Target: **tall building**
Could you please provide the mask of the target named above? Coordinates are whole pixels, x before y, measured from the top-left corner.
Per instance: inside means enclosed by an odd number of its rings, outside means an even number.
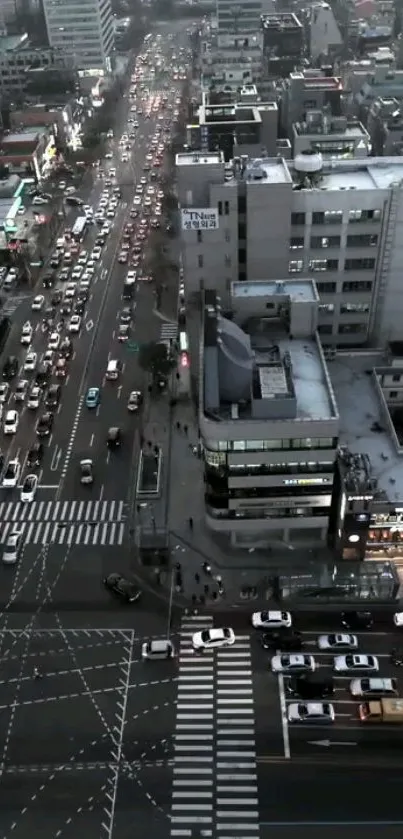
[[[44,0],[44,9],[49,42],[51,46],[64,52],[70,58],[76,70],[101,70],[107,73],[111,72],[113,64],[114,40],[114,29],[111,4],[110,0]]]

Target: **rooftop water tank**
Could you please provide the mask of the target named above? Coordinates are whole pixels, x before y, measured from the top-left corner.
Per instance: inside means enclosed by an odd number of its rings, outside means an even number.
[[[310,175],[318,173],[323,169],[323,160],[321,152],[305,151],[297,155],[294,160],[294,167],[297,172]]]

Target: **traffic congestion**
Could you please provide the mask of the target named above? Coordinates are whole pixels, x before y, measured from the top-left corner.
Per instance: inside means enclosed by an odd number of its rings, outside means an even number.
[[[130,464],[137,418],[143,402],[143,379],[132,354],[154,309],[151,277],[146,274],[148,240],[155,229],[164,234],[167,223],[163,208],[163,182],[167,149],[178,119],[184,73],[172,84],[169,68],[173,55],[184,64],[187,52],[186,29],[177,36],[159,34],[148,40],[132,71],[128,87],[121,104],[122,116],[108,134],[104,158],[94,162],[94,184],[89,194],[70,185],[66,176],[57,184],[64,194],[65,220],[47,260],[40,282],[24,304],[4,353],[0,387],[1,449],[0,502],[3,518],[24,518],[23,506],[38,499],[87,498],[90,491],[99,500],[124,496],[126,489],[121,464],[114,466],[116,455],[122,447]],[[16,535],[11,520],[3,529],[2,539]],[[32,200],[50,201],[45,187]],[[114,476],[108,489],[109,471]]]

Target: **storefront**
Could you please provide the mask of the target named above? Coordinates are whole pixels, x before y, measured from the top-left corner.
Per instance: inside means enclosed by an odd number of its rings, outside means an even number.
[[[374,559],[403,560],[403,506],[395,509],[372,513],[368,532],[365,559]]]

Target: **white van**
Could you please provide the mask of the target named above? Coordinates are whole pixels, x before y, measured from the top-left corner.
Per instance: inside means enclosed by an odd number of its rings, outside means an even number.
[[[118,380],[120,373],[120,362],[117,360],[109,360],[106,373],[106,380]]]

